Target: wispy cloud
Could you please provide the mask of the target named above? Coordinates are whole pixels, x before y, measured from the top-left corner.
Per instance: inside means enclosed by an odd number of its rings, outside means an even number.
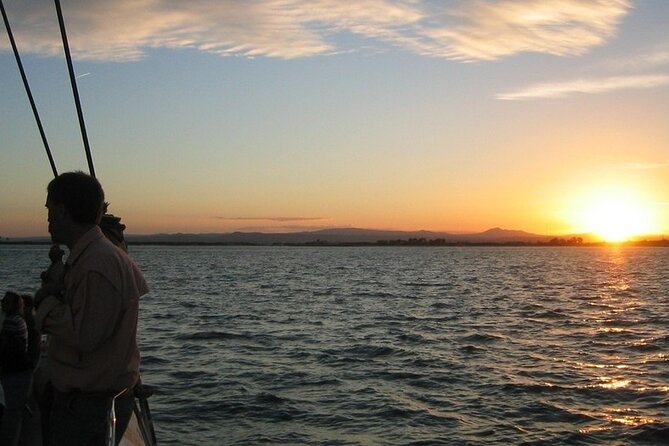
[[[462,22],[454,27],[428,30],[427,34],[439,41],[444,41],[445,47],[444,56],[465,60],[491,60],[523,52],[538,52],[562,56],[583,54],[592,47],[603,44],[615,34],[618,24],[631,7],[629,0],[594,0],[585,2],[578,0],[510,0],[494,2],[475,0],[462,5],[462,9],[451,12]]]
[[[79,59],[130,61],[142,59],[150,48],[190,48],[221,55],[259,56],[293,58],[361,50],[370,46],[376,51],[394,47],[424,55],[468,61],[495,59],[523,52],[539,52],[557,55],[577,55],[604,43],[614,35],[621,20],[631,7],[629,0],[464,0],[456,0],[446,4],[424,0],[259,0],[246,2],[231,0],[192,0],[185,2],[146,0],[71,0],[63,5],[72,50]],[[36,54],[59,55],[62,51],[53,8],[48,2],[32,2],[9,0],[6,5],[21,49]],[[336,40],[342,33],[363,37],[358,46]],[[7,44],[2,40],[0,49],[7,49]]]
[[[628,163],[620,166],[621,169],[632,170],[649,170],[662,169],[669,168],[669,163],[653,163],[647,162],[649,163]]]
[[[624,58],[616,58],[597,63],[589,68],[599,71],[615,71],[621,73],[637,72],[655,69],[662,67],[669,66],[669,44],[664,44],[645,51],[641,51]]]
[[[243,227],[235,228],[235,230],[243,232],[266,232],[275,233],[298,232],[315,231],[325,229],[330,229],[331,226],[300,225],[267,225],[263,226],[262,225],[258,226],[247,226]]]
[[[421,14],[412,1],[364,0],[353,2],[342,2],[338,0],[263,0],[248,2],[229,0],[191,0],[187,2],[173,2],[149,0],[122,0],[111,2],[100,0],[72,0],[63,6],[73,53],[80,59],[131,61],[142,59],[150,48],[190,48],[221,55],[263,56],[285,58],[303,57],[331,53],[339,50],[328,38],[334,33],[346,31],[373,36],[380,36],[394,28],[420,20]],[[53,8],[48,2],[25,2],[16,0],[9,2],[10,19],[21,46],[28,51],[48,55],[63,54]]]
[[[645,55],[641,58],[641,62],[648,66],[654,67],[660,65],[669,65],[669,49],[659,50],[649,54]]]
[[[505,93],[498,94],[496,99],[507,100],[526,100],[544,98],[560,98],[579,93],[584,94],[595,94],[608,92],[616,90],[631,89],[647,89],[669,84],[669,75],[661,74],[655,74],[651,75],[625,76],[620,76],[601,78],[579,79],[564,82],[544,83],[535,84],[518,90]]]
[[[234,230],[249,232],[293,232],[314,230],[323,229],[329,227],[317,223],[327,221],[329,218],[319,217],[310,217],[294,216],[290,217],[280,216],[262,216],[258,217],[240,216],[235,216],[229,217],[223,216],[219,216],[215,219],[231,222],[245,222],[240,226],[236,226]],[[252,222],[248,226],[246,222]],[[314,223],[315,221],[316,225],[310,223]]]
[[[327,219],[323,217],[224,217],[220,216],[215,218],[222,220],[237,221],[263,221],[286,222],[292,222],[315,221],[321,221]]]

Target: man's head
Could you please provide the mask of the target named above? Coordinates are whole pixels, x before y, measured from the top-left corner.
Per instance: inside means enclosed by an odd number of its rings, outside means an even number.
[[[73,241],[72,236],[78,229],[85,228],[98,224],[103,213],[104,192],[99,182],[94,178],[82,172],[77,171],[64,173],[53,179],[48,185],[46,206],[48,210],[49,231],[54,242],[69,244]]]

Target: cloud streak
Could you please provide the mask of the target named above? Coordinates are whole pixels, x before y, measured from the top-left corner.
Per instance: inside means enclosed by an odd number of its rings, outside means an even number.
[[[498,94],[496,99],[513,101],[516,100],[526,100],[546,98],[561,98],[576,94],[597,94],[609,92],[617,90],[634,89],[644,89],[653,88],[669,84],[669,75],[661,74],[653,74],[649,75],[625,76],[618,76],[601,78],[579,79],[564,82],[544,83],[535,84],[519,90]]]
[[[370,46],[376,51],[397,48],[421,55],[467,61],[492,60],[524,52],[539,52],[561,56],[582,54],[595,46],[603,44],[615,34],[619,23],[631,7],[629,0],[591,0],[586,3],[579,0],[458,0],[445,4],[423,0],[359,0],[352,2],[337,0],[258,0],[254,1],[216,0],[191,0],[187,2],[148,0],[70,0],[63,6],[72,52],[80,59],[126,62],[140,60],[153,48],[191,48],[223,56],[294,58],[358,51]],[[28,2],[21,0],[8,0],[6,6],[22,51],[44,55],[61,55],[62,50],[53,7],[47,2]],[[352,35],[359,38],[343,40],[339,37]],[[4,40],[1,48],[7,50]]]
[[[629,164],[622,165],[620,169],[633,170],[651,170],[669,168],[669,163],[627,163]]]
[[[293,222],[314,221],[318,221],[327,220],[323,217],[215,217],[220,220],[237,221],[262,221],[285,222]]]
[[[537,52],[560,56],[579,55],[587,52],[590,48],[601,45],[615,35],[618,25],[631,6],[628,0],[595,0],[586,2],[566,0],[510,0],[494,2],[485,2],[476,0],[463,4],[461,9],[451,13],[460,19],[460,23],[450,28],[428,30],[428,34],[436,40],[447,44],[443,56],[467,61],[478,60],[492,60],[524,52]]]

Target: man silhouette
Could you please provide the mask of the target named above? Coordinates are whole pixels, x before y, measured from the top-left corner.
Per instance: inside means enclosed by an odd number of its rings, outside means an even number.
[[[48,359],[49,378],[54,389],[54,397],[50,415],[48,436],[52,445],[104,445],[109,434],[109,410],[114,403],[116,414],[116,438],[119,442],[132,414],[133,400],[132,390],[139,377],[139,352],[136,340],[139,298],[149,291],[140,269],[128,256],[105,237],[98,225],[103,212],[104,192],[99,182],[94,178],[81,172],[69,172],[60,175],[48,184],[46,205],[48,212],[49,232],[54,243],[66,245],[69,250],[63,282],[46,281],[36,295],[36,320],[42,331],[49,334]]]

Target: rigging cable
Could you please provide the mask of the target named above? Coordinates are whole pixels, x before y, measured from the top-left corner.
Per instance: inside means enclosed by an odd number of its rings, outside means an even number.
[[[31,91],[20,57],[11,29],[5,9],[2,0],[0,0],[0,8],[8,35],[20,73],[37,125],[41,136],[54,177],[58,177],[58,172],[46,137],[39,115],[37,108],[32,95]]]
[[[95,172],[91,152],[84,121],[83,113],[78,92],[74,70],[69,48],[63,16],[59,0],[54,0],[57,12],[64,50],[67,62],[70,79],[82,136],[84,146],[86,154],[90,175],[95,179]]]

